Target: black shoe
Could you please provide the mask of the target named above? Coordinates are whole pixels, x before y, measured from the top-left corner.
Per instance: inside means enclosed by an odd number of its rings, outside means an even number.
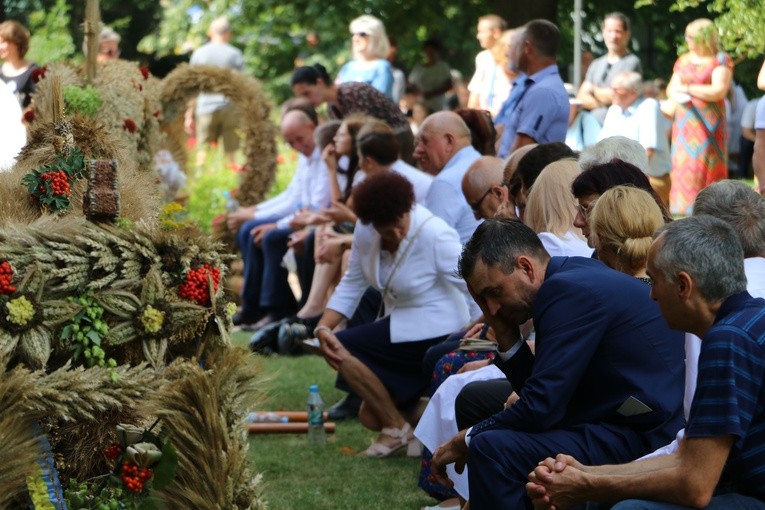
[[[349,394],[328,409],[328,421],[340,421],[351,418],[357,417],[358,415],[361,403],[361,398],[355,395]]]
[[[265,355],[270,355],[278,350],[278,336],[280,324],[279,322],[274,322],[265,327],[261,328],[252,335],[249,344],[250,349],[255,352]]]
[[[297,355],[303,353],[302,341],[312,336],[312,328],[310,331],[307,326],[299,322],[290,322],[287,318],[280,323],[277,340],[278,352],[283,355]]]
[[[262,316],[255,314],[244,314],[241,312],[236,312],[232,318],[232,322],[234,326],[239,326],[253,324],[257,322]]]

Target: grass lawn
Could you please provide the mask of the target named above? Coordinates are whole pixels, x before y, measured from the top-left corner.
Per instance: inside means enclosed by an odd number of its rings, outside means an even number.
[[[418,488],[419,460],[407,458],[403,449],[391,459],[365,459],[352,455],[367,447],[377,435],[362,427],[357,420],[338,422],[336,434],[329,434],[327,448],[309,449],[303,434],[251,435],[250,451],[254,470],[262,474],[264,479],[264,496],[272,510],[308,509],[315,510],[327,509],[370,510],[379,509],[414,510],[435,502]],[[317,384],[327,407],[340,398],[342,393],[334,388],[334,373],[321,357],[310,355],[295,357],[259,357],[266,379],[267,399],[262,410],[305,410],[309,384]],[[250,334],[235,333],[234,341],[245,346]]]

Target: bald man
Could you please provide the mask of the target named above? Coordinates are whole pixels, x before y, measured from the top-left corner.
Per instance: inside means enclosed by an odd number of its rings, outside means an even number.
[[[493,218],[500,207],[508,202],[509,198],[508,188],[502,184],[505,163],[501,159],[490,156],[482,156],[469,167],[462,180],[462,192],[473,212],[475,219],[479,220]]]
[[[316,125],[302,110],[290,110],[283,116],[281,123],[281,132],[284,139],[298,154],[297,168],[290,184],[282,193],[254,206],[242,208],[228,215],[227,221],[231,230],[238,231],[237,238],[244,263],[244,285],[242,291],[242,309],[234,318],[235,325],[242,325],[243,329],[258,329],[295,312],[296,302],[287,281],[287,272],[281,265],[292,230],[288,225],[300,208],[316,210],[328,207],[330,203],[330,188],[327,170],[313,136]]]
[[[195,115],[196,129],[196,134],[199,150],[197,154],[197,165],[203,164],[206,156],[205,150],[206,146],[222,137],[224,150],[230,163],[234,165],[234,155],[239,145],[239,138],[236,132],[239,125],[239,118],[226,97],[221,94],[200,94],[196,101]],[[205,65],[239,70],[243,69],[243,53],[229,43],[232,33],[229,21],[224,17],[219,17],[211,22],[208,32],[209,42],[205,44],[193,52],[190,61],[190,65]]]
[[[426,207],[457,231],[463,244],[469,239],[480,222],[473,217],[473,211],[461,191],[462,179],[469,166],[482,155],[472,147],[470,130],[460,116],[452,112],[445,111],[432,114],[425,119],[418,133],[413,156],[423,171],[435,176],[426,200]]]

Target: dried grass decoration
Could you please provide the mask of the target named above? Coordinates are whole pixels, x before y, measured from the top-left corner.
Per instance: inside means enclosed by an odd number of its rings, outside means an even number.
[[[153,156],[163,145],[165,138],[159,128],[160,105],[159,98],[160,80],[144,74],[136,64],[124,61],[101,65],[98,77],[90,90],[85,84],[81,69],[65,63],[57,63],[49,66],[37,85],[34,100],[34,118],[29,127],[28,141],[11,172],[0,173],[0,225],[17,222],[30,224],[39,217],[41,212],[37,201],[19,192],[19,184],[24,175],[51,163],[69,147],[77,146],[86,159],[116,160],[119,173],[120,215],[134,221],[143,219],[154,220],[159,212],[159,187],[156,182]],[[81,203],[86,192],[84,180],[71,188],[71,203]],[[91,118],[87,113],[100,103],[96,115]],[[77,216],[79,207],[74,207],[68,214]],[[62,106],[64,118],[60,118]]]
[[[241,128],[244,134],[244,145],[243,149],[246,160],[241,176],[238,199],[241,204],[247,206],[262,201],[269,189],[275,176],[277,150],[275,140],[276,129],[270,119],[270,105],[258,81],[234,70],[209,66],[194,66],[182,65],[170,73],[162,82],[161,98],[164,114],[163,123],[172,124],[178,116],[182,116],[188,101],[202,92],[223,94],[229,99],[238,116],[242,119]]]

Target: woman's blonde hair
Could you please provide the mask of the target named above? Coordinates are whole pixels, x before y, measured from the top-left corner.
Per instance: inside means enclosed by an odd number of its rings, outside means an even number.
[[[636,187],[620,185],[607,190],[597,199],[589,217],[592,242],[599,251],[607,251],[614,256],[619,266],[614,269],[635,271],[644,268],[654,233],[665,224],[661,209],[649,193]]]
[[[524,222],[537,233],[548,232],[561,237],[574,229],[573,222],[577,212],[575,200],[571,190],[572,183],[581,171],[578,164],[575,160],[565,159],[548,164],[538,176],[531,190],[528,195],[524,218]]]
[[[371,15],[362,15],[352,21],[349,26],[350,34],[363,33],[369,38],[368,41],[367,51],[380,59],[386,59],[390,48],[389,40],[383,23],[377,18]],[[358,58],[355,54],[353,58]]]
[[[705,18],[699,18],[688,24],[685,31],[686,35],[691,37],[696,47],[696,51],[702,49],[707,55],[716,55],[720,50],[718,40],[718,31],[712,20]]]

